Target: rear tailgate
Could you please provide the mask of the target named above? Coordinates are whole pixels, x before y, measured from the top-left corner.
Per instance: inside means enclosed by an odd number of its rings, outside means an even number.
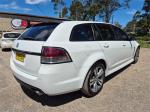
[[[32,27],[27,30],[14,42],[13,49],[13,60],[16,67],[22,71],[26,73],[37,77],[38,73],[41,63],[41,53],[42,47],[43,45],[50,36],[53,31],[58,24],[54,23],[50,23],[52,24],[40,24]]]
[[[44,41],[31,41],[23,40],[19,41],[21,40],[16,40],[13,46],[12,55],[15,66],[20,70],[30,75],[36,76],[38,75],[38,71],[41,63],[40,61],[41,50],[44,43]]]

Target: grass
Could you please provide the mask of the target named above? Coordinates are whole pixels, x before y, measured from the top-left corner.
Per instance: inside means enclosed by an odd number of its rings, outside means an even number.
[[[141,47],[144,48],[150,48],[150,44],[148,44],[148,42],[141,40],[137,40]]]
[[[150,36],[140,36],[136,37],[136,39],[142,48],[150,48]]]

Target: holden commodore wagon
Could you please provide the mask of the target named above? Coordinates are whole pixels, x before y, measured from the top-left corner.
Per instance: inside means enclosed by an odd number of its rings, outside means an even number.
[[[100,92],[103,86],[105,77],[126,66],[129,64],[138,62],[140,46],[134,39],[130,37],[123,31],[119,28],[115,26],[110,24],[97,22],[79,21],[65,21],[61,23],[40,24],[33,26],[26,30],[14,43],[12,50],[12,55],[10,61],[10,65],[14,75],[21,85],[25,85],[30,88],[38,94],[44,93],[50,95],[56,95],[63,94],[74,91],[80,90],[88,97],[94,96]]]
[[[0,42],[2,51],[5,49],[11,48],[14,40],[15,40],[19,37],[20,33],[16,32],[5,32],[2,34],[1,43]]]

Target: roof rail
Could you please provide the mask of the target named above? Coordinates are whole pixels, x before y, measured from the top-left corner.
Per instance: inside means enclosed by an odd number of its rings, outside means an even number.
[[[41,16],[26,14],[13,13],[9,12],[0,12],[0,17],[7,18],[17,19],[21,19],[29,21],[43,22],[48,23],[52,23],[50,22],[56,23],[60,23],[64,21],[72,21],[68,19],[58,18],[51,17],[45,16]]]

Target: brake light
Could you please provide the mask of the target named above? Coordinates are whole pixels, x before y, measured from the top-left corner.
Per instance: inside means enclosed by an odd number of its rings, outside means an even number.
[[[53,64],[56,63],[54,64],[59,63],[71,62],[71,59],[68,53],[65,49],[61,48],[53,47],[44,47],[42,48],[41,63],[44,64]]]

